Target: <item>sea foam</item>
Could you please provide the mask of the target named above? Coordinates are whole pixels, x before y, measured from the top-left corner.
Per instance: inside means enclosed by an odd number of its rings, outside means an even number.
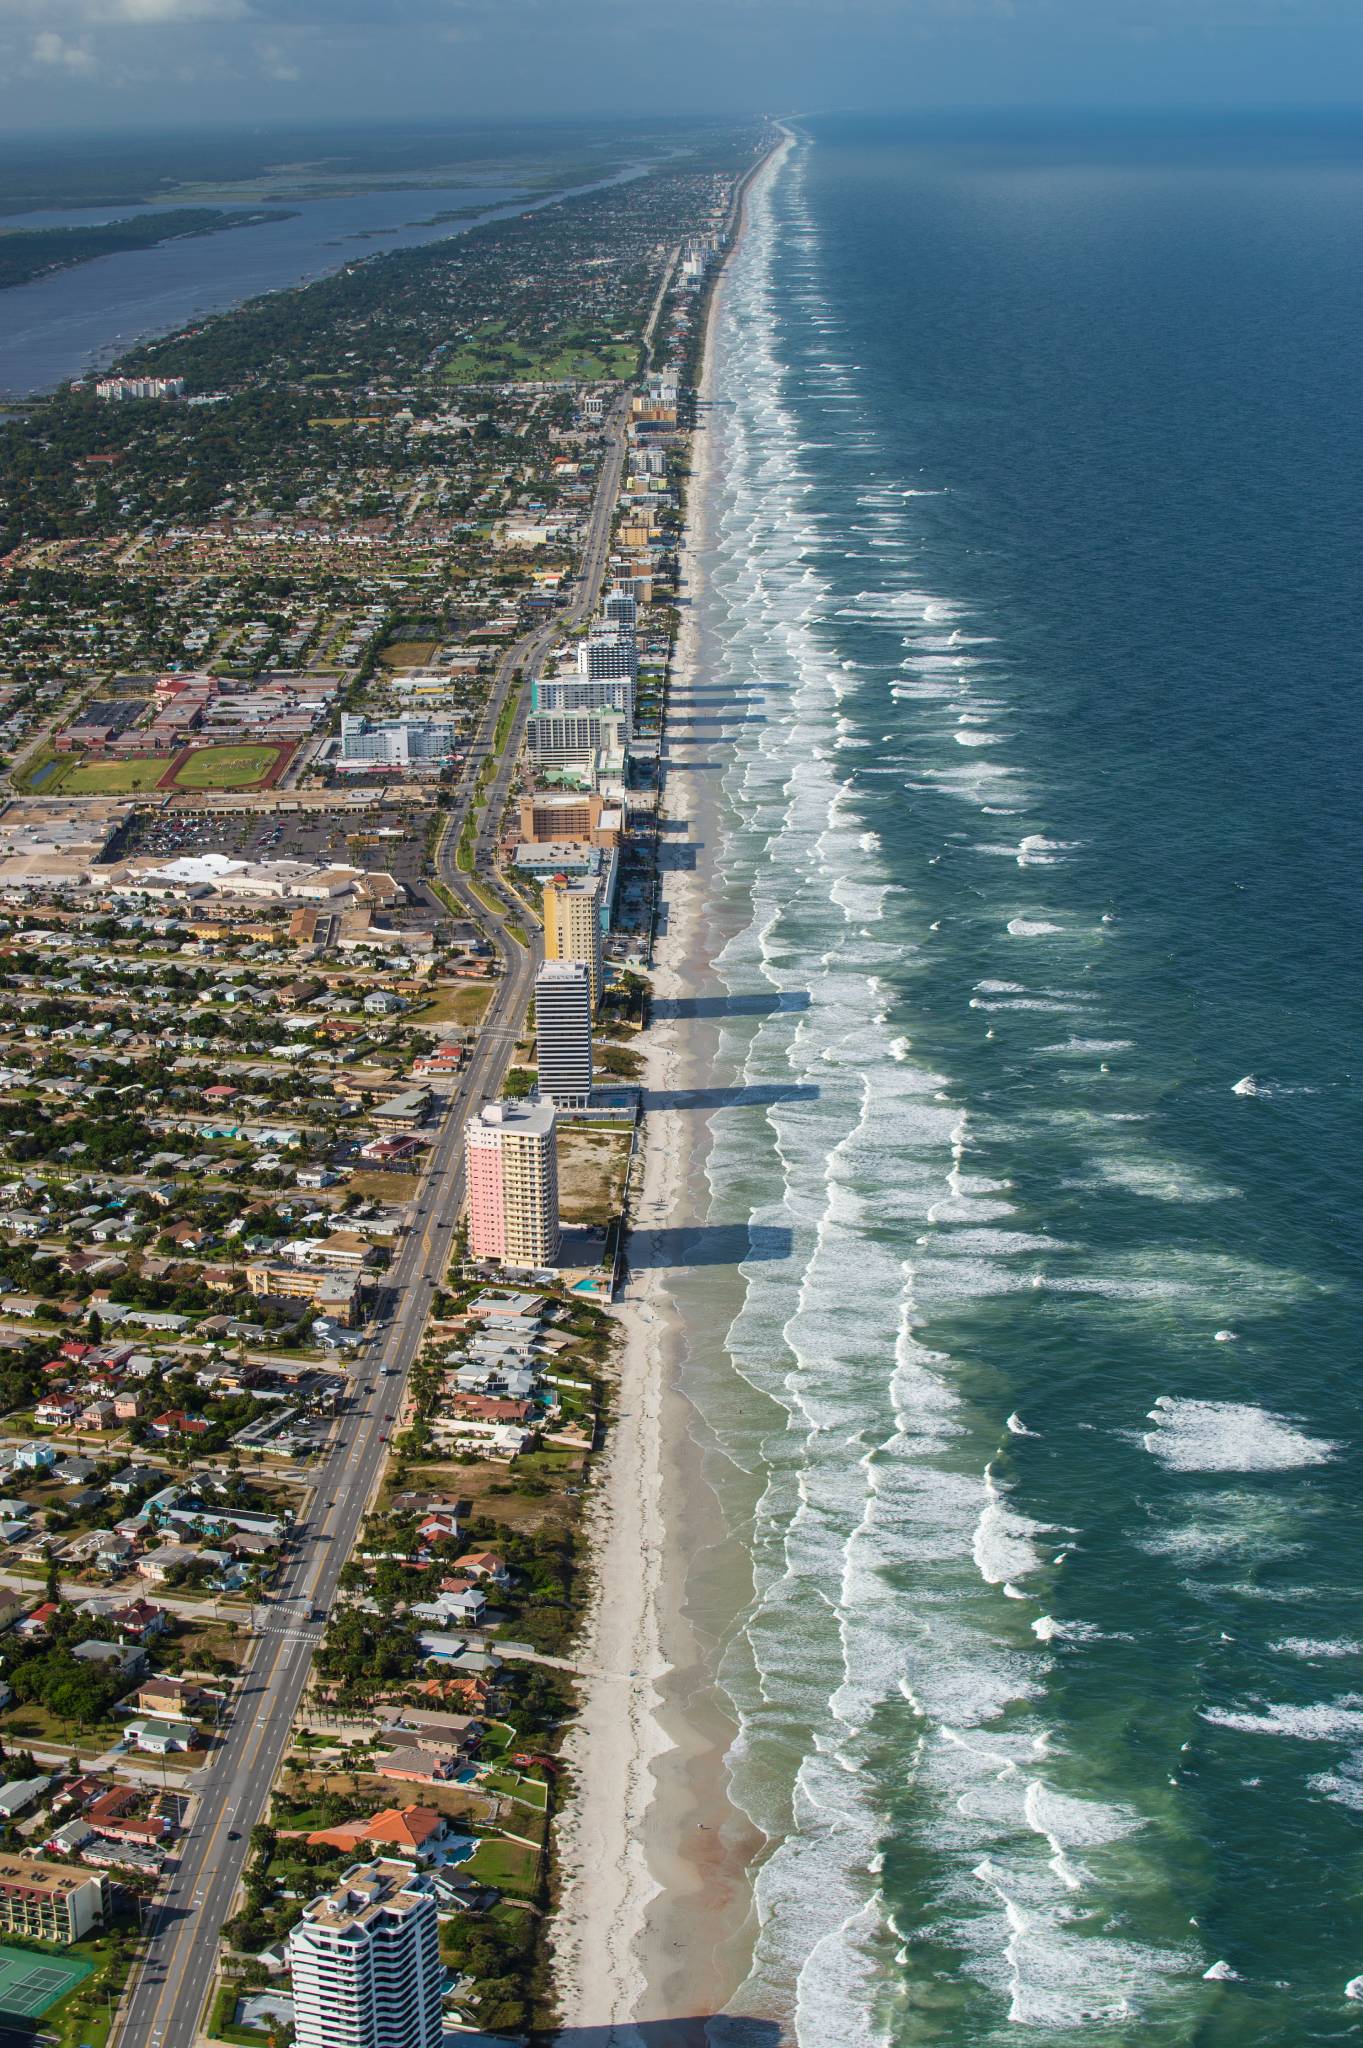
[[[1182,1471],[1274,1471],[1329,1463],[1338,1448],[1332,1441],[1308,1435],[1282,1417],[1250,1404],[1216,1400],[1181,1399],[1162,1395],[1149,1415],[1156,1428],[1144,1435],[1145,1447],[1172,1469]]]

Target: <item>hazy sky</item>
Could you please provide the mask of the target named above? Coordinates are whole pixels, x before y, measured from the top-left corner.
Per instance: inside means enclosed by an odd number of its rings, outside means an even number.
[[[1363,0],[673,0],[668,7],[637,0],[0,0],[0,120],[7,131],[48,125],[133,126],[250,120],[613,111],[626,113],[998,104],[1334,104],[1363,97]]]

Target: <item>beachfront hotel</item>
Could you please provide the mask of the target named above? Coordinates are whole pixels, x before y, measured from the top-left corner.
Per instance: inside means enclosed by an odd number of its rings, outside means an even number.
[[[559,1226],[556,1114],[553,1102],[505,1101],[486,1104],[468,1123],[465,1140],[469,1257],[478,1262],[494,1262],[513,1269],[538,1270],[551,1264],[558,1250]]]
[[[546,961],[578,961],[588,968],[592,1009],[594,1014],[600,1002],[602,975],[601,929],[597,884],[591,880],[570,880],[560,873],[545,883],[543,890],[544,949]]]
[[[587,1107],[592,1085],[592,1007],[589,969],[582,961],[548,960],[539,968],[534,985],[539,1096],[559,1109]]]
[[[288,1947],[293,1990],[296,2048],[440,2048],[442,2037],[442,1998],[447,1974],[440,1960],[436,1901],[429,1878],[404,1861],[392,1860],[352,1866],[333,1890],[312,1900],[290,1933]]]

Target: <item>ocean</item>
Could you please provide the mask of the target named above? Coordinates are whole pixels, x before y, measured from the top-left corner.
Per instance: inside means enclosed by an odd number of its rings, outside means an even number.
[[[1359,480],[1363,470],[1363,131],[1324,122],[969,127],[810,122],[758,188],[717,309],[700,694],[727,726],[710,903],[722,950],[708,1222],[748,1243],[724,1340],[687,1360],[687,1388],[720,1495],[752,1559],[752,1582],[723,1627],[718,1677],[740,1730],[724,1762],[731,1799],[762,1833],[756,1955],[732,2011],[786,2018],[801,2048],[1132,2040],[1215,2048],[1357,2040],[1363,2023],[1363,1541],[1360,1536],[1359,832]],[[697,1269],[677,1289],[681,1314],[714,1315],[717,1276]]]

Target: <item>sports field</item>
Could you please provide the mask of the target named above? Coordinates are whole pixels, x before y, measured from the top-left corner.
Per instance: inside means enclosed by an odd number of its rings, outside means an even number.
[[[216,745],[191,749],[178,759],[166,784],[182,790],[229,790],[250,788],[265,782],[286,751],[275,745]]]
[[[0,1945],[0,2020],[6,2017],[34,2018],[42,2014],[92,1972],[93,1966],[89,1961],[26,1950]]]
[[[155,789],[166,771],[166,757],[159,757],[121,760],[76,762],[68,768],[60,784],[62,794],[119,794],[140,792]]]

